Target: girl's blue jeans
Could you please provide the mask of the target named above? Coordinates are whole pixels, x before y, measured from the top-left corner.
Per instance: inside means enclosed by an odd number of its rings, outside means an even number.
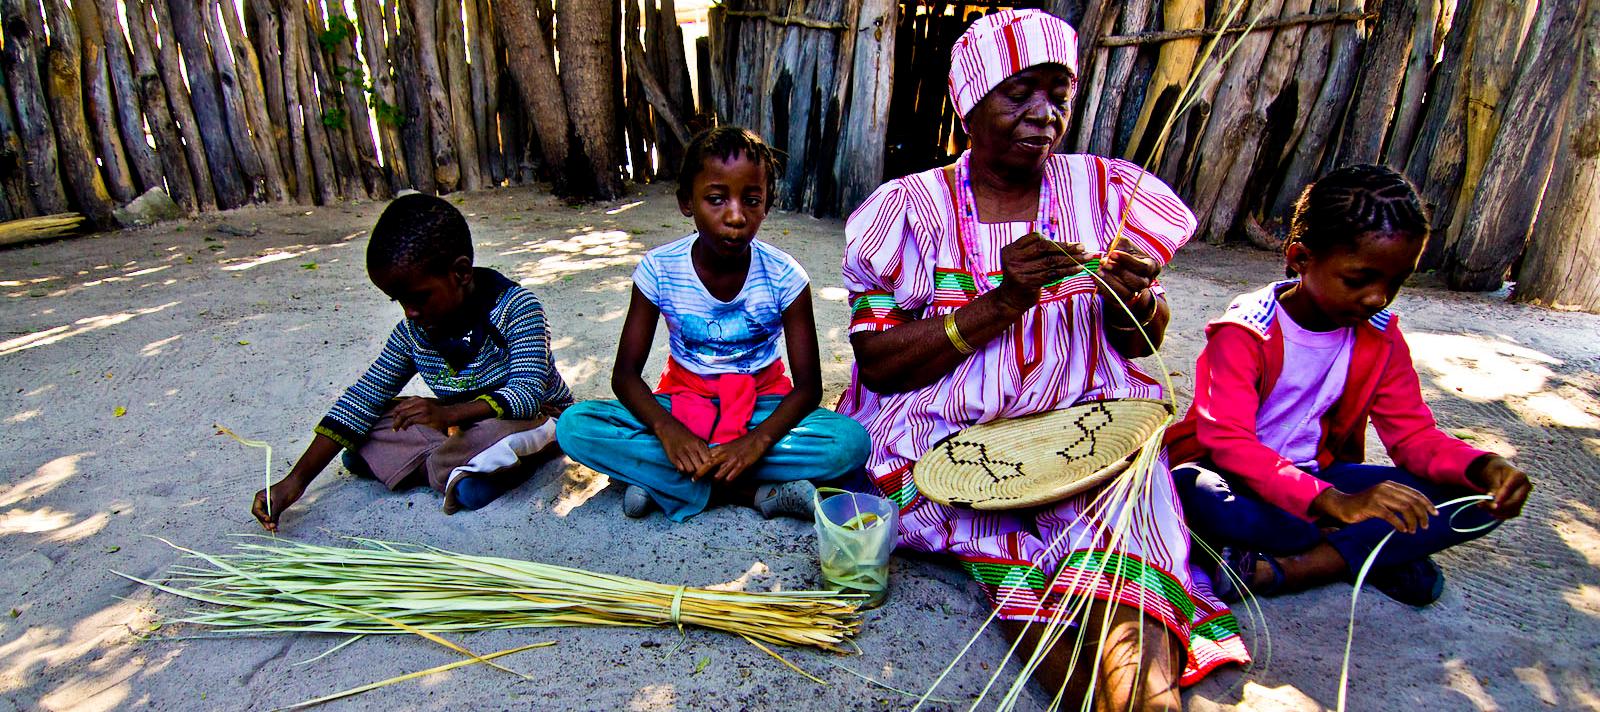
[[[1216,551],[1227,545],[1278,556],[1300,554],[1326,541],[1342,555],[1353,577],[1381,540],[1396,529],[1383,519],[1371,519],[1347,526],[1328,521],[1307,521],[1265,501],[1239,479],[1223,473],[1212,464],[1204,461],[1177,466],[1171,472],[1191,532]],[[1493,527],[1471,532],[1458,531],[1497,522],[1474,502],[1440,509],[1439,514],[1429,517],[1426,528],[1409,535],[1398,533],[1382,548],[1374,567],[1386,567],[1408,563],[1487,534]],[[1475,493],[1466,489],[1430,482],[1397,467],[1337,463],[1315,474],[1342,492],[1354,494],[1388,480],[1416,489],[1436,504]]]

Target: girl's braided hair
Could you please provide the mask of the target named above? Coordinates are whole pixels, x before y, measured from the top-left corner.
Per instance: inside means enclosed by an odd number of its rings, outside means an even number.
[[[1411,239],[1426,239],[1430,230],[1429,218],[1414,188],[1404,176],[1384,165],[1358,164],[1337,169],[1305,188],[1294,207],[1289,236],[1284,247],[1297,243],[1303,244],[1314,253],[1324,253],[1333,249],[1355,249],[1357,238],[1367,232],[1381,232],[1404,235]],[[1287,276],[1295,276],[1291,268]]]
[[[763,168],[766,178],[766,208],[770,209],[776,195],[776,183],[780,165],[777,151],[763,141],[759,136],[745,128],[736,126],[721,126],[701,132],[695,136],[686,150],[678,177],[677,198],[686,203],[693,201],[693,187],[695,179],[704,169],[706,162],[713,158],[727,161],[738,155],[743,155]]]

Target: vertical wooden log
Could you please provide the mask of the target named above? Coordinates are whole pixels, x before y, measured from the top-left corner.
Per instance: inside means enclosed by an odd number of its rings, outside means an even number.
[[[625,91],[625,109],[627,116],[628,149],[633,181],[639,184],[651,182],[655,175],[649,147],[657,133],[651,119],[650,106],[640,78],[641,67],[638,53],[630,52],[625,49],[627,72]],[[623,36],[625,48],[630,48],[639,42],[641,12],[638,0],[622,0],[624,4],[624,15]]]
[[[0,13],[3,17],[4,41],[0,48],[0,59],[12,100],[23,150],[23,172],[26,176],[33,205],[41,215],[68,211],[68,203],[63,189],[58,158],[57,142],[41,82],[41,72],[38,52],[43,48],[45,39],[42,30],[35,30],[29,21],[25,7],[32,0],[0,0]]]
[[[156,154],[146,137],[144,117],[140,107],[138,91],[135,84],[129,47],[115,0],[79,0],[80,4],[89,6],[97,14],[102,31],[108,73],[111,80],[119,133],[137,186],[141,191],[162,185],[163,172]]]
[[[241,174],[241,167],[232,143],[219,93],[215,72],[196,0],[153,0],[158,27],[171,27],[177,49],[181,53],[194,114],[204,146],[211,178],[214,185],[219,206],[225,209],[239,207],[248,201],[252,187]]]
[[[150,129],[170,197],[191,214],[200,208],[200,201],[189,159],[192,155],[204,162],[204,154],[197,145],[192,152],[185,147],[169,106],[169,99],[156,62],[153,40],[149,31],[149,11],[135,0],[126,4],[127,20],[126,27],[131,46],[134,84],[142,114]]]
[[[320,192],[317,172],[311,157],[308,121],[314,120],[300,101],[300,82],[299,57],[302,50],[298,44],[304,41],[304,24],[298,21],[293,1],[279,3],[273,0],[270,17],[281,29],[281,66],[277,74],[282,78],[285,116],[283,127],[288,137],[290,154],[287,165],[294,178],[290,183],[294,187],[295,199],[299,202],[309,204],[328,201],[327,194]],[[268,15],[262,14],[262,26],[266,25]]]
[[[1394,116],[1384,151],[1384,164],[1395,167],[1404,167],[1408,158],[1425,108],[1424,100],[1437,49],[1435,33],[1439,19],[1441,0],[1421,0],[1416,7],[1415,29]]]
[[[1579,68],[1573,87],[1552,177],[1540,207],[1534,237],[1529,243],[1513,296],[1514,300],[1562,309],[1579,309],[1600,313],[1600,249],[1600,3],[1589,1],[1577,40],[1576,61]]]
[[[1121,118],[1120,110],[1129,87],[1129,80],[1140,49],[1138,46],[1117,47],[1106,54],[1107,66],[1107,82],[1099,100],[1103,103],[1092,127],[1087,127],[1090,135],[1087,152],[1098,155],[1107,156],[1113,155],[1117,129]],[[1131,0],[1122,7],[1117,27],[1120,33],[1128,34],[1145,30],[1148,24],[1152,0]]]
[[[851,69],[849,103],[845,111],[835,172],[839,177],[839,205],[841,213],[851,213],[882,181],[890,94],[893,86],[893,54],[898,5],[894,0],[862,0],[858,16],[849,20],[855,34],[853,63]]]
[[[48,8],[45,16],[51,42],[46,52],[46,95],[50,105],[67,186],[71,192],[79,212],[83,213],[88,223],[98,229],[112,229],[116,224],[112,214],[114,207],[95,160],[95,152],[82,105],[81,42],[71,9],[66,6],[64,0],[46,0]]]
[[[1443,261],[1448,234],[1447,227],[1454,215],[1455,197],[1459,189],[1465,161],[1465,72],[1461,70],[1470,54],[1468,38],[1472,34],[1468,19],[1475,13],[1477,0],[1461,0],[1455,11],[1446,38],[1442,56],[1430,80],[1425,113],[1405,167],[1405,173],[1417,186],[1422,203],[1429,210],[1431,234],[1419,264],[1421,270],[1435,270]]]
[[[286,106],[281,11],[274,0],[250,0],[246,6],[250,37],[253,41],[254,55],[252,65],[261,68],[256,78],[262,88],[260,98],[266,113],[265,130],[270,137],[277,156],[277,164],[284,181],[285,189],[298,200],[310,201],[310,191],[301,189],[294,161],[294,150],[291,145],[288,129],[288,110]]]
[[[386,199],[392,196],[390,185],[378,158],[377,140],[372,129],[372,120],[364,87],[368,81],[356,52],[358,30],[354,21],[342,15],[336,14],[329,17],[330,36],[333,46],[332,58],[334,63],[333,89],[338,93],[337,99],[325,95],[323,100],[333,104],[342,104],[347,138],[353,146],[353,157],[365,195],[380,199]]]
[[[472,126],[476,150],[471,159],[476,161],[480,187],[489,181],[491,147],[495,142],[491,136],[491,123],[492,110],[489,105],[488,81],[486,72],[487,54],[492,45],[485,42],[483,10],[488,4],[480,0],[463,0],[464,39],[466,43],[464,50],[467,64]],[[464,163],[468,157],[463,156]]]
[[[1272,153],[1267,157],[1273,162],[1275,174],[1265,192],[1268,200],[1264,212],[1269,219],[1288,220],[1288,206],[1277,203],[1277,196],[1288,193],[1283,181],[1295,151],[1310,122],[1328,67],[1333,26],[1325,22],[1306,27],[1301,43],[1301,52],[1296,64],[1290,87],[1295,91],[1294,118],[1282,145],[1265,147]],[[1337,9],[1338,0],[1314,0],[1311,11],[1317,14],[1330,13]]]
[[[384,163],[383,170],[392,193],[410,185],[406,157],[401,147],[400,128],[403,119],[399,112],[394,77],[384,30],[384,12],[378,0],[359,0],[355,3],[362,51],[368,70],[378,134],[378,140]]]
[[[251,39],[246,33],[240,17],[240,9],[236,0],[209,0],[208,17],[220,16],[221,24],[218,30],[227,34],[225,43],[220,34],[214,33],[214,49],[219,58],[218,63],[219,68],[225,64],[220,58],[225,55],[229,57],[226,65],[233,74],[236,88],[235,94],[241,110],[233,113],[242,114],[248,122],[252,147],[262,162],[266,193],[273,201],[282,202],[290,199],[274,127],[266,102],[263,79],[259,67],[259,58]],[[219,72],[220,77],[227,77],[225,73]]]
[[[420,72],[419,77],[425,101],[424,108],[428,112],[431,135],[431,152],[435,184],[441,194],[455,191],[461,181],[462,173],[456,157],[456,128],[437,50],[439,43],[436,30],[439,0],[407,0]]]
[[[312,65],[313,59],[320,51],[320,46],[313,46],[312,25],[306,4],[300,0],[288,0],[284,7],[285,46],[291,66],[284,71],[294,73],[303,134],[315,187],[316,203],[331,204],[340,196],[340,177],[336,171],[330,138],[324,121],[326,115],[317,93],[317,78]],[[288,87],[286,80],[286,99]]]
[[[1321,165],[1332,135],[1342,118],[1355,82],[1360,45],[1359,29],[1354,25],[1341,23],[1332,29],[1327,66],[1315,106],[1310,115],[1285,172],[1281,188],[1273,203],[1272,213],[1280,215],[1286,212],[1306,185],[1322,174]],[[1339,12],[1357,12],[1363,9],[1363,0],[1340,0]]]
[[[343,93],[330,68],[333,63],[333,49],[338,32],[330,31],[319,4],[309,2],[305,4],[309,38],[307,57],[310,75],[314,79],[315,97],[321,119],[310,128],[315,143],[319,132],[325,137],[332,161],[337,194],[345,198],[365,197],[361,176],[356,162],[354,145],[349,135],[351,119],[341,101]]]
[[[1244,147],[1246,134],[1259,134],[1264,127],[1265,104],[1261,106],[1261,114],[1255,114],[1253,105],[1259,95],[1263,63],[1273,42],[1275,32],[1252,32],[1242,39],[1230,60],[1216,94],[1205,130],[1196,146],[1197,162],[1196,177],[1187,189],[1193,196],[1191,204],[1201,222],[1200,237],[1208,242],[1219,244],[1225,240],[1235,214],[1231,206],[1223,206],[1219,215],[1213,216],[1220,203],[1232,202],[1223,196],[1225,181]],[[1285,0],[1262,0],[1249,11],[1264,18],[1278,17]]]
[[[253,200],[282,199],[281,180],[277,194],[272,189],[262,149],[268,143],[259,139],[253,128],[245,95],[245,87],[240,78],[228,36],[222,28],[216,0],[204,0],[197,5],[210,46],[230,139]]]
[[[6,82],[0,78],[0,191],[4,197],[0,219],[9,220],[34,216],[38,214],[32,203],[25,167],[26,155],[13,115],[10,97]]]
[[[146,37],[152,40],[159,40],[159,45],[152,42],[147,47],[158,47],[157,64],[170,110],[177,126],[193,181],[198,209],[204,212],[218,208],[218,199],[207,151],[195,113],[181,64],[180,54],[165,6],[156,0],[141,0],[138,16]],[[164,24],[159,21],[166,17]]]
[[[1504,114],[1515,119],[1501,122],[1459,241],[1443,269],[1447,284],[1455,290],[1486,291],[1500,288],[1508,270],[1525,248],[1549,174],[1556,139],[1560,136],[1563,105],[1576,70],[1574,49],[1580,14],[1584,11],[1585,0],[1546,0],[1539,5],[1538,27],[1528,41]]]
[[[1257,86],[1249,105],[1249,114],[1240,126],[1241,136],[1236,154],[1212,157],[1229,164],[1208,216],[1204,220],[1202,233],[1225,237],[1233,233],[1240,217],[1257,211],[1264,201],[1252,187],[1270,183],[1278,170],[1277,155],[1262,156],[1264,143],[1272,132],[1284,130],[1271,125],[1271,110],[1286,89],[1295,70],[1294,64],[1301,55],[1301,45],[1306,29],[1304,24],[1277,29],[1267,54],[1262,62]],[[1285,0],[1281,15],[1285,17],[1301,16],[1310,10],[1311,0]]]
[[[129,202],[139,194],[133,173],[123,146],[112,97],[112,91],[105,53],[105,32],[93,3],[80,0],[68,11],[75,13],[81,50],[80,64],[82,73],[83,106],[92,144],[101,164],[105,186],[111,198],[119,204]]]
[[[401,135],[409,173],[411,187],[421,192],[433,194],[438,192],[433,163],[431,113],[430,100],[423,87],[417,40],[408,0],[393,0],[397,12],[396,19],[397,32],[394,53],[400,92],[396,96],[403,100]]]
[[[706,39],[709,53],[710,83],[702,85],[703,96],[709,86],[709,110],[717,116],[719,121],[728,121],[731,113],[727,70],[729,66],[728,53],[731,38],[729,34],[726,7],[722,5],[714,5],[707,10],[708,35]],[[841,54],[840,66],[851,67],[851,58]],[[855,32],[846,32],[852,39]],[[853,22],[854,14],[849,16]]]
[[[1383,4],[1365,51],[1336,160],[1337,165],[1378,162],[1383,154],[1383,144],[1396,110],[1396,99],[1400,92],[1417,18],[1416,3],[1411,1],[1390,1]]]
[[[440,59],[446,82],[461,180],[460,188],[464,190],[480,190],[484,184],[479,160],[480,153],[475,125],[477,111],[473,99],[470,71],[467,65],[462,12],[462,0],[437,0],[437,11],[440,30],[439,40],[445,48]]]
[[[498,0],[493,7],[499,27],[506,28],[504,36],[507,46],[507,64],[519,90],[524,115],[531,120],[532,139],[537,141],[539,154],[558,194],[569,192],[566,183],[571,131],[567,105],[554,62],[553,44],[539,16],[538,3],[528,0]]]
[[[480,138],[485,149],[484,155],[488,162],[488,179],[495,185],[500,185],[508,179],[504,172],[503,156],[508,150],[504,135],[504,128],[499,124],[500,106],[502,99],[500,79],[504,71],[503,54],[503,42],[499,37],[499,28],[495,25],[492,0],[479,0],[479,25],[482,37],[483,74],[485,86],[485,99],[481,112],[485,118],[486,134]]]
[[[1446,224],[1443,248],[1448,255],[1461,237],[1466,215],[1472,204],[1504,115],[1504,103],[1517,70],[1515,58],[1519,56],[1528,25],[1526,20],[1536,9],[1536,3],[1523,3],[1506,0],[1480,0],[1474,6],[1475,13],[1467,20],[1470,26],[1468,57],[1461,91],[1463,95],[1465,156],[1463,160],[1460,185],[1451,214],[1455,218]]]
[[[529,153],[529,144],[536,141],[525,133],[527,122],[523,114],[521,95],[515,79],[508,68],[499,73],[498,92],[502,98],[498,105],[497,119],[501,134],[500,174],[508,184],[515,185],[522,183],[523,157]]]

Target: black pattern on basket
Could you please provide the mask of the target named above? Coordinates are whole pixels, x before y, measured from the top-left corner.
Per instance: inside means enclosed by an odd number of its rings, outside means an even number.
[[[1096,402],[1062,430],[1070,432],[1073,427],[1079,431],[1073,440],[1057,453],[1068,462],[1091,455],[1095,450],[1097,444],[1096,433],[1111,423],[1114,418],[1104,402]]]
[[[1026,476],[1021,463],[994,459],[989,455],[987,446],[983,443],[967,442],[951,440],[947,442],[943,449],[944,453],[953,464],[962,465],[975,465],[981,468],[998,484],[1010,479]],[[976,450],[976,456],[966,460],[957,456],[958,449],[963,451]],[[1009,470],[1009,474],[997,474],[996,467]]]

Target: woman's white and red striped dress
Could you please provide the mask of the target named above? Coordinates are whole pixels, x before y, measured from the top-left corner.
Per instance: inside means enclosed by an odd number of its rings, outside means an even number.
[[[1124,479],[1107,486],[1124,489],[1089,506],[1102,489],[1085,493],[1043,510],[986,514],[939,505],[918,495],[909,470],[916,459],[944,437],[976,423],[1037,413],[1104,398],[1163,398],[1161,385],[1107,345],[1096,283],[1084,273],[1044,288],[1039,305],[933,385],[904,393],[881,395],[863,388],[856,372],[838,410],[866,426],[874,446],[867,467],[881,492],[901,505],[901,547],[954,555],[980,583],[1004,618],[1046,620],[1065,595],[1112,597],[1159,617],[1191,650],[1183,681],[1188,685],[1221,663],[1249,661],[1234,618],[1210,593],[1209,580],[1190,569],[1190,540],[1164,459],[1138,493]],[[1195,229],[1193,213],[1160,180],[1123,161],[1084,155],[1053,155],[1043,171],[1051,199],[1038,224],[1024,222],[985,224],[959,218],[958,207],[972,204],[970,194],[958,203],[951,192],[969,190],[937,168],[882,185],[848,220],[843,275],[853,306],[851,333],[886,330],[915,319],[944,316],[1000,283],[1000,249],[1036,227],[1052,240],[1082,243],[1088,252],[1104,252],[1126,210],[1125,236],[1141,251],[1165,264]],[[1117,518],[1126,520],[1124,539],[1109,547],[1106,533]]]

